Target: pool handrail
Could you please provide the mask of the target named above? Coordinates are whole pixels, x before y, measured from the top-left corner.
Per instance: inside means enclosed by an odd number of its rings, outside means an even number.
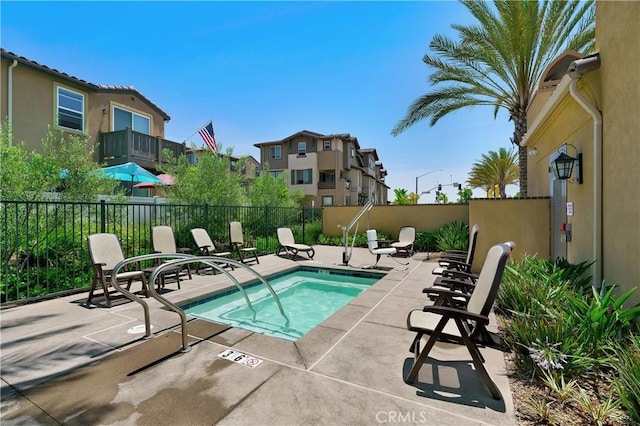
[[[191,263],[199,262],[204,263],[225,274],[238,288],[243,295],[248,305],[253,312],[256,313],[244,289],[237,279],[228,272],[221,264],[227,265],[228,264],[247,270],[254,275],[265,285],[272,295],[277,304],[281,314],[286,320],[285,326],[288,327],[289,323],[289,319],[286,315],[279,299],[276,293],[268,282],[261,275],[244,263],[224,257],[212,256],[196,256],[187,254],[173,253],[158,253],[138,256],[126,259],[116,264],[113,270],[115,273],[128,264],[145,260],[164,258],[173,258],[173,260],[167,261],[158,266],[152,273],[149,280],[150,285],[147,290],[152,297],[179,315],[181,319],[182,335],[182,346],[181,351],[185,352],[189,350],[186,340],[186,315],[183,310],[157,293],[154,287],[155,282],[159,275],[166,269]],[[148,304],[140,298],[123,288],[112,278],[112,285],[119,291],[131,300],[137,302],[143,306],[145,318],[145,338],[151,338],[151,333],[150,318]]]

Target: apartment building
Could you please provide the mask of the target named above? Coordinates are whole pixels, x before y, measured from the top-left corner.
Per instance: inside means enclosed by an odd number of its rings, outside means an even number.
[[[164,139],[164,126],[170,119],[168,114],[132,86],[118,86],[94,84],[0,48],[0,119],[11,124],[14,142],[24,142],[28,150],[38,150],[49,126],[68,134],[86,135],[90,145],[98,144],[95,160],[108,166],[134,162],[151,171],[155,171],[155,165],[163,161],[162,152],[166,147],[176,156],[186,152],[186,144]]]
[[[387,196],[388,188],[384,182],[387,173],[378,157],[376,149],[361,149],[357,138],[347,133],[326,135],[306,130],[302,130],[281,140],[262,142],[254,145],[260,150],[260,159],[263,169],[276,176],[287,173],[287,181],[289,188],[302,190],[306,197],[306,204],[310,206],[326,206],[361,205],[373,198],[376,204],[387,204]]]

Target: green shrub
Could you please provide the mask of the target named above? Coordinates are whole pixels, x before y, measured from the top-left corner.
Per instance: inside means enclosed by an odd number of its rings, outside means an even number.
[[[566,301],[566,297],[570,292],[571,287],[570,282],[562,271],[550,265],[548,261],[532,256],[526,255],[519,260],[510,262],[505,269],[496,300],[496,310],[506,316],[510,316],[514,313],[537,314],[531,310],[538,310],[544,307],[551,306],[557,307]]]
[[[422,252],[432,252],[437,251],[437,245],[438,231],[425,231],[421,232],[416,232],[416,238],[414,244],[415,251]]]
[[[444,226],[438,230],[437,237],[437,246],[440,251],[453,250],[468,250],[469,234],[469,226],[464,223],[455,221]]]
[[[622,404],[628,411],[634,421],[640,423],[640,334],[630,335],[625,344],[616,347],[615,353],[617,360],[616,364],[617,376],[614,382],[615,387],[619,395]]]

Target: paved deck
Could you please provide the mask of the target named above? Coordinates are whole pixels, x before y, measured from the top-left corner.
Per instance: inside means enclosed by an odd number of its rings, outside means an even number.
[[[483,347],[487,369],[504,396],[504,401],[495,401],[474,369],[464,346],[438,344],[414,385],[403,382],[412,356],[408,349],[414,335],[406,330],[406,313],[427,303],[421,290],[432,282],[433,262],[418,253],[403,266],[386,257],[378,265],[391,269],[383,279],[295,343],[195,320],[188,321],[188,334],[191,351],[180,353],[181,335],[178,316],[149,298],[153,338],[143,339],[143,311],[139,304],[123,299],[115,302],[112,308],[85,305],[86,292],[4,310],[0,313],[1,335],[1,424],[156,425],[245,424],[249,425],[364,424],[512,425],[516,423],[502,352]],[[254,270],[266,275],[298,265],[340,267],[342,248],[317,246],[315,259],[294,261],[270,255],[261,257]],[[173,302],[182,302],[230,285],[228,279],[221,275],[194,275],[192,280],[183,281],[181,291],[172,283],[163,295]],[[264,360],[254,369],[222,359],[217,355],[230,348]],[[374,261],[367,249],[354,249],[350,266],[361,267]],[[241,280],[249,278],[248,272],[233,272]]]

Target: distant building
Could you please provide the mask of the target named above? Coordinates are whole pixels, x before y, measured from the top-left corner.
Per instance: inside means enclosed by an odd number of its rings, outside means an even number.
[[[133,162],[154,172],[157,164],[164,161],[161,154],[166,147],[176,156],[186,152],[186,144],[164,139],[164,124],[170,120],[169,115],[132,86],[115,86],[94,84],[0,48],[0,118],[3,122],[8,121],[12,128],[14,142],[24,142],[27,149],[38,151],[49,126],[68,134],[88,135],[90,145],[98,144],[95,161],[109,166]]]
[[[260,161],[264,170],[268,167],[268,172],[276,176],[287,173],[287,181],[289,188],[302,190],[306,197],[306,205],[325,206],[357,205],[366,203],[372,197],[376,204],[387,204],[389,187],[384,184],[386,173],[375,149],[361,149],[356,138],[347,133],[325,135],[305,130],[302,130],[283,139],[254,144],[260,151]]]

